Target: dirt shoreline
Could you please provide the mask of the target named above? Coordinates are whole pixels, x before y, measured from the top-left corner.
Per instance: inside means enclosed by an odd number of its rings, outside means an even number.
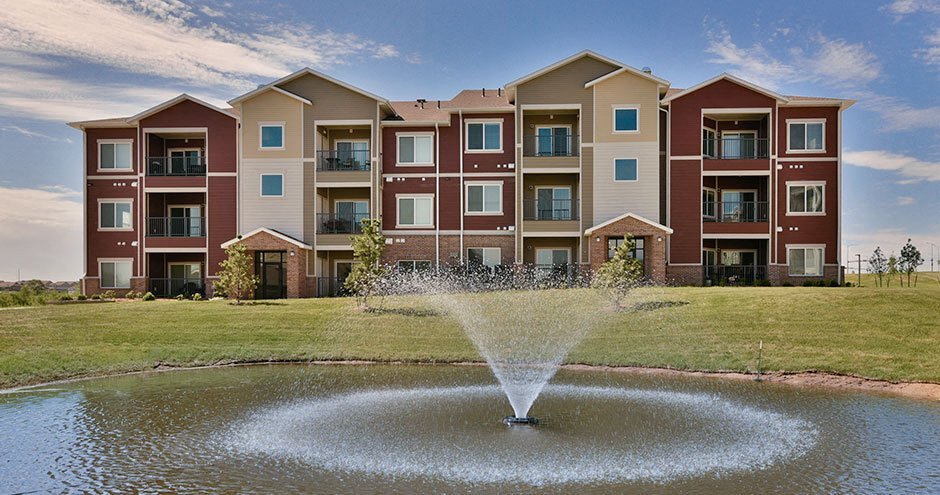
[[[762,381],[800,387],[822,387],[894,394],[910,398],[940,401],[940,384],[924,382],[893,382],[854,376],[810,371],[794,372],[771,371],[760,374]],[[243,366],[286,364],[330,365],[403,365],[486,366],[484,362],[385,361],[361,360],[329,360],[295,361],[275,361],[226,362],[209,364],[202,366],[175,366],[160,364],[151,369],[120,373],[104,374],[96,374],[0,390],[0,394],[13,393],[43,387],[101,378],[176,371]],[[755,380],[756,374],[731,371],[707,371],[649,367],[575,364],[565,364],[560,368],[575,371],[597,371],[645,375],[699,377],[736,380]]]

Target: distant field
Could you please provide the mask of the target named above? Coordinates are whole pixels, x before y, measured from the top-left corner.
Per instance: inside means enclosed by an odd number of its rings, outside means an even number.
[[[385,313],[362,313],[350,299],[313,299],[282,301],[238,307],[222,302],[164,301],[58,305],[0,310],[0,388],[72,377],[150,369],[159,366],[186,366],[270,360],[297,361],[336,359],[429,362],[446,362],[482,360],[453,318],[427,312],[426,300],[419,298],[388,299]],[[864,276],[862,288],[651,288],[636,294],[639,310],[605,316],[598,326],[569,356],[568,362],[613,365],[631,365],[700,370],[754,370],[759,339],[764,339],[764,369],[786,371],[815,370],[891,380],[940,382],[940,285],[935,274],[921,274],[918,287],[875,288],[871,276]],[[552,291],[545,294],[543,309],[569,304],[576,298],[573,291]],[[658,308],[648,302],[671,302],[673,307]],[[506,305],[512,303],[513,293],[503,293]],[[580,321],[575,313],[571,325]]]

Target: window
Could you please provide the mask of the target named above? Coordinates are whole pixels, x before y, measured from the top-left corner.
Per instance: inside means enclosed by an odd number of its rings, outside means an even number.
[[[397,163],[400,165],[433,165],[433,148],[432,135],[398,135]]]
[[[752,131],[737,131],[733,132],[721,132],[721,158],[728,159],[752,159],[758,157],[757,150],[757,133]]]
[[[788,151],[825,151],[824,137],[825,121],[819,121],[793,122],[788,121],[788,128],[789,132],[788,143]]]
[[[397,268],[400,272],[409,273],[414,273],[430,271],[432,267],[432,262],[427,260],[399,260],[397,263]]]
[[[715,250],[711,249],[703,250],[703,262],[705,266],[715,266],[717,263],[717,254]]]
[[[125,141],[99,141],[99,162],[98,166],[99,170],[127,170],[132,169],[132,163],[131,142]]]
[[[433,227],[433,196],[401,196],[397,198],[398,204],[398,226],[429,227]]]
[[[744,250],[720,250],[720,256],[721,264],[728,266],[756,266],[756,251]]]
[[[645,238],[641,237],[634,237],[634,249],[632,249],[630,253],[633,258],[641,261],[645,261]],[[624,237],[610,237],[608,240],[608,248],[607,259],[610,260],[616,255],[616,251],[624,242]]]
[[[614,132],[638,132],[638,108],[614,108]]]
[[[789,275],[794,276],[823,276],[823,247],[788,247],[788,259]]]
[[[716,190],[709,188],[703,188],[702,194],[703,208],[703,217],[715,219],[716,215]]]
[[[550,187],[536,187],[535,219],[540,220],[571,220],[576,219],[573,209],[574,204],[572,197],[571,188],[567,186]]]
[[[502,184],[467,184],[467,195],[466,214],[502,214]]]
[[[109,201],[99,201],[99,230],[130,230],[133,228],[132,223],[132,200],[109,200]]]
[[[536,156],[575,156],[572,151],[572,138],[570,126],[540,126],[536,128]]]
[[[819,215],[825,213],[824,202],[824,183],[810,184],[796,184],[788,183],[788,214],[797,215]]]
[[[615,159],[615,181],[638,181],[638,161],[634,158],[625,159]]]
[[[284,124],[260,124],[260,149],[284,149]]]
[[[549,266],[565,265],[569,263],[569,249],[538,249],[536,253],[536,265]]]
[[[369,148],[369,142],[365,140],[350,141],[350,140],[335,141],[336,153],[334,161],[329,158],[327,160],[331,166],[326,168],[326,170],[368,170],[367,165],[370,165]]]
[[[703,128],[703,143],[702,152],[703,156],[712,157],[712,158],[716,157],[716,131],[708,128]]]
[[[474,267],[486,267],[491,269],[501,264],[501,248],[468,248],[467,252],[468,260],[468,264]]]
[[[467,141],[466,150],[479,152],[486,151],[498,152],[502,150],[502,126],[501,122],[468,122],[466,131],[467,133]]]
[[[279,197],[283,196],[283,174],[261,174],[261,197]]]
[[[100,287],[107,289],[126,289],[131,287],[130,280],[131,280],[132,260],[115,260],[113,261],[103,261],[99,262]]]

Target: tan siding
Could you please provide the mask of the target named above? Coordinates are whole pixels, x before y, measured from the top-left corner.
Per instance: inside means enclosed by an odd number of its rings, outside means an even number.
[[[595,155],[593,185],[593,215],[583,217],[594,221],[585,221],[585,228],[602,223],[625,213],[630,212],[654,221],[659,221],[660,197],[660,158],[657,141],[634,143],[597,143],[594,148]],[[618,182],[614,180],[614,162],[615,158],[637,158],[638,180],[634,182]]]
[[[630,73],[626,72],[595,85],[595,122],[596,127],[594,136],[595,142],[622,142],[657,141],[657,128],[659,120],[658,84]],[[639,117],[640,121],[638,133],[613,133],[613,109],[617,106],[634,106],[639,107]]]
[[[270,228],[296,238],[306,240],[304,233],[305,221],[305,199],[304,182],[303,163],[297,158],[293,160],[269,161],[243,160],[240,166],[240,186],[239,201],[241,202],[240,233],[244,234],[260,227]],[[283,197],[260,197],[260,178],[261,174],[283,174]]]
[[[268,91],[246,101],[241,104],[242,120],[243,158],[249,159],[256,158],[299,158],[302,152],[301,108],[304,104],[294,99],[274,91]],[[284,122],[284,130],[285,150],[260,150],[260,133],[259,122]]]
[[[582,189],[580,194],[582,198],[581,203],[581,216],[583,229],[591,228],[595,210],[596,192],[594,189],[595,176],[598,172],[595,160],[596,150],[592,147],[582,149],[582,154],[581,158],[582,168],[581,179]]]

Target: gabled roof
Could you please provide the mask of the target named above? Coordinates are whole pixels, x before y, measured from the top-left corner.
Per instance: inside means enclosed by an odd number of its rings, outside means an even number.
[[[83,131],[86,127],[99,128],[122,128],[135,127],[128,123],[128,118],[108,118],[106,119],[102,119],[82,121],[76,121],[67,123],[67,125],[75,129]]]
[[[273,88],[279,90],[284,93],[290,95],[300,98],[299,96],[287,92],[275,86],[286,83],[305,75],[311,75],[331,82],[352,91],[390,106],[389,101],[385,98],[366,91],[334,78],[330,76],[306,67],[280,79],[237,97],[229,101],[229,104],[233,105],[251,98],[261,93],[269,90]],[[309,99],[304,101],[309,103]]]
[[[721,80],[727,80],[744,87],[784,103],[790,102],[788,98],[770,90],[754,84],[728,73],[723,73],[710,79],[686,89],[666,96],[661,103],[667,103],[701,89]]]
[[[669,234],[673,234],[673,229],[633,213],[628,212],[619,216],[597,225],[588,229],[584,233],[586,236],[602,228],[625,219],[630,218],[647,224]]]
[[[671,82],[653,75],[652,73],[637,69],[627,65],[623,65],[621,68],[586,83],[584,87],[588,88],[593,86],[608,79],[627,72],[650,80],[664,86],[669,86]]]
[[[260,227],[244,235],[232,239],[221,244],[221,248],[225,249],[236,243],[263,232],[273,236],[304,249],[313,250],[312,246],[291,236],[282,233],[275,230],[263,227]]]
[[[584,50],[575,54],[536,71],[515,80],[505,85],[507,89],[512,88],[532,79],[536,78],[544,74],[575,61],[585,57],[590,57],[609,64],[619,68],[626,67],[626,65],[620,62],[601,55],[589,50]]]
[[[198,104],[233,118],[237,120],[238,116],[228,110],[217,107],[211,104],[191,96],[185,93],[159,104],[138,114],[126,119],[128,123],[132,124],[147,117],[187,100]]]

